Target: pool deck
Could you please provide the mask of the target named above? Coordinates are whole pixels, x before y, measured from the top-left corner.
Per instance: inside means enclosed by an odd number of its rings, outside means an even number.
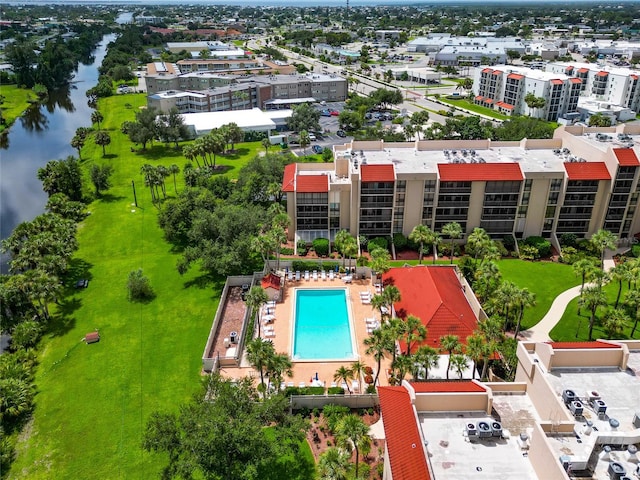
[[[363,342],[368,336],[365,319],[373,317],[380,321],[380,312],[368,304],[362,304],[359,293],[368,291],[374,294],[375,290],[370,279],[364,280],[355,280],[350,284],[346,284],[342,279],[326,280],[303,280],[298,281],[286,282],[283,291],[283,301],[276,304],[275,311],[275,319],[271,324],[275,333],[274,337],[266,337],[273,341],[276,352],[285,353],[292,356],[295,300],[294,289],[299,288],[346,288],[348,292],[347,299],[351,315],[351,327],[355,337],[356,350],[355,357],[374,369],[374,377],[377,366],[376,361],[372,357],[365,354],[366,347]],[[342,365],[350,367],[354,360],[308,361],[297,361],[293,360],[293,378],[286,378],[286,382],[298,386],[303,382],[308,387],[317,372],[319,380],[327,386],[332,386],[334,372]],[[224,368],[220,370],[222,374],[229,377],[236,378],[247,376],[259,377],[259,373],[252,368],[244,357],[239,368]],[[383,359],[379,379],[379,385],[388,385],[388,378],[386,372],[390,365],[390,359]],[[362,381],[360,381],[360,391],[363,391]]]

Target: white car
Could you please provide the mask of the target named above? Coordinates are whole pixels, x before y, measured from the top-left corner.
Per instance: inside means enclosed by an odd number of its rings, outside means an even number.
[[[316,141],[317,139],[316,135],[312,133],[310,133],[308,134],[310,141]]]

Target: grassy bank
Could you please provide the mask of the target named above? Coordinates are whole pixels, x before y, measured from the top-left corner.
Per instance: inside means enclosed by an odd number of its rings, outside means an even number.
[[[182,169],[186,161],[175,148],[157,144],[144,152],[131,152],[131,142],[119,131],[122,121],[134,119],[134,112],[145,103],[145,95],[121,95],[101,101],[100,108],[112,140],[102,159],[102,148],[91,143],[83,149],[82,164],[87,169],[93,163],[109,163],[114,166],[113,186],[104,196],[89,205],[90,216],[80,225],[78,236],[80,247],[74,259],[73,279],[87,278],[91,281],[85,291],[70,290],[55,314],[51,329],[43,341],[36,383],[38,390],[34,418],[18,444],[18,456],[8,477],[13,479],[140,478],[156,478],[165,460],[142,451],[141,442],[147,416],[154,410],[171,411],[199,390],[201,356],[218,302],[224,279],[205,277],[195,268],[181,278],[175,267],[179,254],[164,239],[157,222],[157,208],[151,204],[149,189],[145,188],[140,168],[144,163],[168,165],[175,163]],[[126,282],[128,273],[137,268],[143,268],[157,296],[149,304],[131,303],[127,300]],[[236,157],[218,158],[218,163],[230,166],[227,174],[235,178],[239,170],[260,146],[256,144],[242,144]],[[98,344],[86,345],[81,340],[86,333],[98,329],[102,338]],[[133,205],[132,179],[137,187],[138,208]],[[167,179],[167,193],[174,195],[173,180]],[[178,174],[178,191],[182,188],[182,176]]]
[[[29,89],[24,89],[20,88],[16,85],[0,85],[0,94],[5,98],[0,108],[2,112],[2,116],[5,121],[5,125],[0,125],[0,133],[11,126],[15,121],[36,98],[36,95]]]
[[[466,98],[454,99],[448,98],[444,95],[439,97],[439,101],[445,104],[461,108],[473,112],[493,118],[500,120],[508,120],[510,117],[501,114],[491,109],[474,104],[474,103]]]

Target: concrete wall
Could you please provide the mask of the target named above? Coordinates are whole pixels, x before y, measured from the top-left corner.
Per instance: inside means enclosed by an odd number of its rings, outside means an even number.
[[[569,480],[569,477],[562,467],[553,450],[546,439],[546,435],[540,425],[535,424],[531,436],[528,457],[539,479],[550,480]]]
[[[629,346],[621,342],[621,348],[573,349],[553,349],[550,344],[542,343],[535,344],[535,351],[540,361],[547,371],[557,368],[577,368],[600,367],[617,367],[622,369],[626,369],[629,355]]]
[[[481,411],[491,414],[492,401],[488,392],[472,392],[454,393],[449,392],[445,393],[416,393],[415,398],[415,407],[418,412],[430,412]]]
[[[492,393],[511,394],[525,394],[527,385],[525,382],[483,382],[483,385],[491,389]]]

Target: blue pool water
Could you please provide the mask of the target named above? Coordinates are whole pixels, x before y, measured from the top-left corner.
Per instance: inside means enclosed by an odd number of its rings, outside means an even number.
[[[345,289],[298,289],[296,293],[295,316],[294,353],[293,360],[338,359],[353,358],[353,349],[347,305],[346,293]]]

